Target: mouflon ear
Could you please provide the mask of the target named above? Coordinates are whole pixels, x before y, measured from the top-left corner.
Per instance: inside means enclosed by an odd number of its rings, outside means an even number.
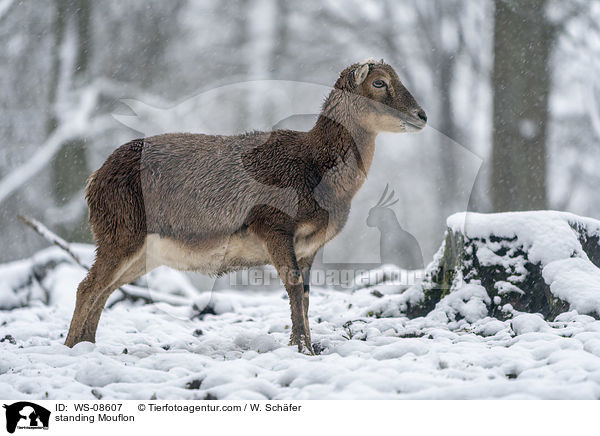
[[[354,75],[355,83],[357,86],[361,84],[365,79],[367,76],[369,72],[369,64],[367,63],[363,63],[365,64],[362,64],[354,70]]]

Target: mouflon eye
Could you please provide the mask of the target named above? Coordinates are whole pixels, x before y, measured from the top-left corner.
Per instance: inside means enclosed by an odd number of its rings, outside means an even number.
[[[386,86],[386,83],[382,80],[376,80],[371,84],[376,88],[382,88]]]

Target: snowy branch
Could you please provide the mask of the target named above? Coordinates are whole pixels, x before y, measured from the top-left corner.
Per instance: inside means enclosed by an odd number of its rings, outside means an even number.
[[[1,21],[5,18],[14,2],[14,0],[0,0],[0,21]]]
[[[89,88],[82,92],[79,105],[73,112],[74,114],[70,121],[61,123],[52,133],[32,157],[23,164],[12,171],[3,179],[0,182],[0,203],[4,200],[46,166],[60,149],[62,145],[66,142],[82,135],[91,130],[96,130],[106,128],[111,120],[109,116],[103,116],[91,121],[91,115],[98,101],[98,91],[92,88]]]
[[[114,123],[114,119],[109,115],[93,116],[94,111],[98,105],[101,96],[115,98],[119,98],[132,93],[138,98],[156,106],[167,106],[168,102],[160,98],[137,89],[132,90],[131,86],[104,79],[99,79],[88,86],[79,91],[79,104],[72,110],[65,113],[58,126],[30,159],[20,166],[16,168],[0,181],[0,204],[13,193],[44,168],[60,150],[63,144],[84,135],[94,135],[111,127]]]
[[[187,298],[158,292],[145,288],[129,284],[118,288],[127,298],[136,299],[140,299],[152,303],[158,302],[165,303],[176,306],[192,305],[192,301]],[[64,251],[81,267],[88,271],[90,268],[82,262],[80,258],[72,249],[69,243],[50,230],[44,225],[35,219],[23,216],[18,216],[19,220],[31,228],[37,233],[52,244],[60,248]]]
[[[19,215],[18,218],[19,220],[31,228],[37,233],[45,239],[54,245],[57,246],[67,253],[77,264],[87,270],[90,270],[87,266],[83,264],[81,260],[73,251],[65,240],[51,231],[45,226],[41,223],[35,219]]]

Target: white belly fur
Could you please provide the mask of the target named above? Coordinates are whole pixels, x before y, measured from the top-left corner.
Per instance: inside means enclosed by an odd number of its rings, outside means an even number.
[[[146,255],[149,270],[161,265],[165,265],[180,270],[198,271],[207,274],[217,274],[236,266],[240,268],[255,265],[262,265],[268,263],[268,257],[261,241],[253,235],[238,236],[236,235],[218,240],[208,241],[197,247],[193,246],[171,238],[161,237],[157,234],[149,234],[146,238]],[[239,265],[241,259],[243,263]]]
[[[147,235],[145,244],[147,272],[161,265],[165,265],[178,270],[197,271],[207,274],[217,274],[224,271],[268,264],[270,263],[269,256],[262,241],[252,233],[235,234],[230,237],[206,242],[201,246],[195,247],[174,239],[154,234]],[[306,237],[307,229],[299,229],[295,239],[295,250],[298,259],[311,255],[318,247],[318,242]]]

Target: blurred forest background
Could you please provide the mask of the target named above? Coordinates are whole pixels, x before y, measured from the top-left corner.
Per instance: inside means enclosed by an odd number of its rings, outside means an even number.
[[[148,132],[133,130],[117,120],[113,114],[132,115],[121,99],[132,99],[154,107],[168,108],[202,92],[241,82],[276,79],[332,86],[342,68],[369,57],[382,58],[396,68],[404,83],[429,114],[429,130],[388,148],[398,135],[382,135],[381,153],[395,175],[379,172],[372,177],[380,181],[353,203],[353,210],[364,211],[361,220],[377,200],[383,186],[390,181],[401,201],[396,212],[402,226],[417,236],[427,263],[441,242],[447,215],[467,208],[481,212],[554,208],[600,219],[600,78],[600,2],[584,0],[398,0],[309,0],[302,2],[267,0],[198,1],[190,0],[70,0],[26,1],[0,0],[0,262],[25,256],[48,244],[16,220],[19,213],[36,217],[69,241],[91,242],[83,191],[86,179],[118,145]],[[260,92],[235,92],[226,107],[236,115],[227,121],[227,133],[278,125],[280,106],[287,103],[262,87]],[[365,241],[375,238],[374,229],[363,228]],[[360,244],[339,250],[361,251]]]

